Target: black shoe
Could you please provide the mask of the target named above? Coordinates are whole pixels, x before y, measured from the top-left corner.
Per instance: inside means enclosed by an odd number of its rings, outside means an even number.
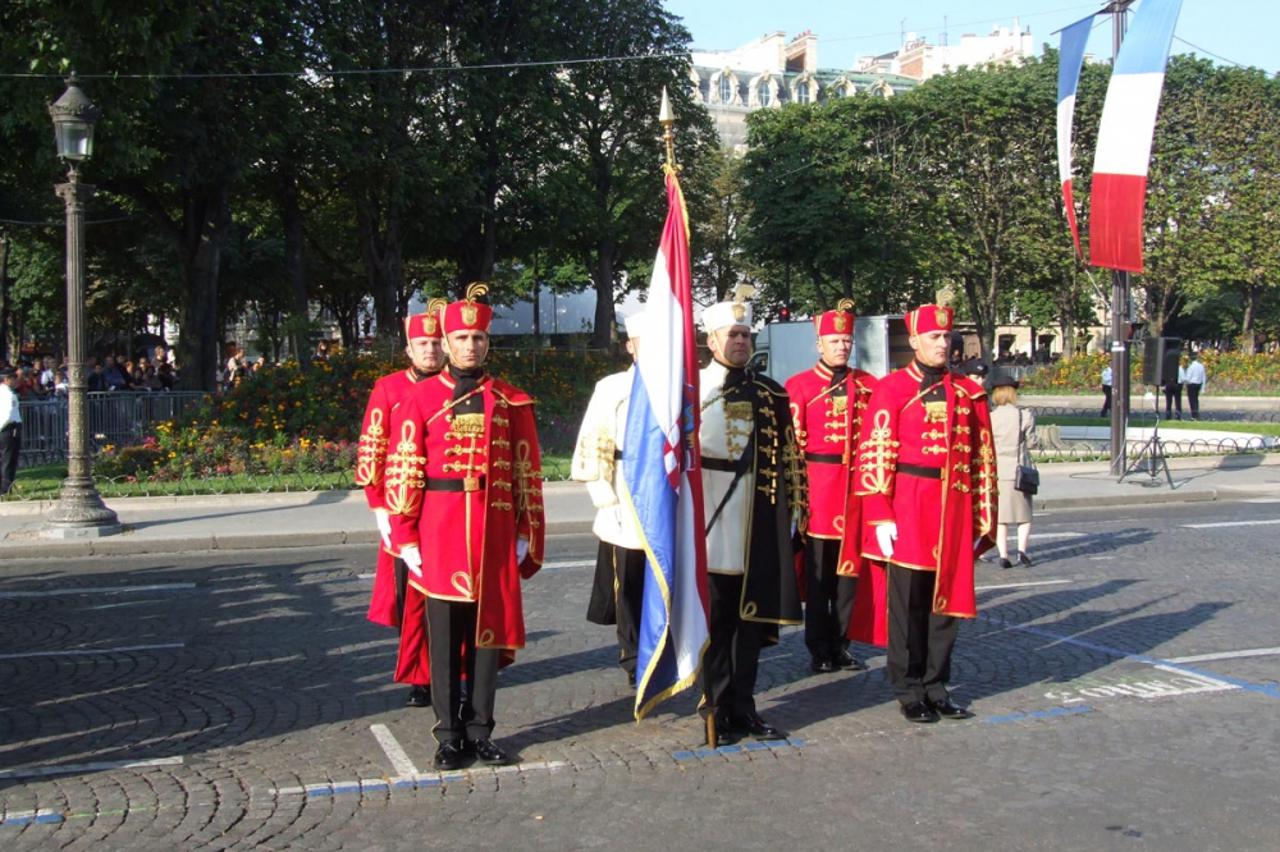
[[[421,708],[431,706],[431,695],[429,686],[416,685],[412,686],[406,701],[406,706],[410,707]]]
[[[814,657],[811,662],[811,670],[816,673],[835,673],[838,669],[836,665],[831,659]]]
[[[433,764],[436,769],[446,771],[455,770],[461,767],[465,754],[465,742],[460,739],[452,739],[441,742],[438,747],[433,760]]]
[[[941,716],[948,719],[959,720],[972,718],[975,714],[967,708],[961,706],[954,703],[949,696],[941,702],[937,702],[929,701],[932,708]]]
[[[1011,561],[1007,558],[1000,558],[1000,567],[1003,569],[1011,569],[1012,565]]]
[[[751,736],[758,740],[777,740],[786,738],[786,734],[763,720],[757,713],[749,716],[730,719],[730,730]]]
[[[1024,552],[1020,552],[1018,555],[1018,561],[1022,566],[1031,567],[1034,561]]]
[[[848,650],[843,649],[836,653],[834,662],[842,669],[856,671],[863,671],[867,669],[866,663],[849,652]]]
[[[910,703],[902,705],[901,710],[903,716],[909,721],[915,723],[934,723],[938,721],[939,717],[934,711],[930,704],[925,701],[914,701]]]
[[[511,761],[508,753],[498,746],[490,739],[486,737],[471,741],[470,744],[475,755],[481,762],[490,765],[506,765]]]

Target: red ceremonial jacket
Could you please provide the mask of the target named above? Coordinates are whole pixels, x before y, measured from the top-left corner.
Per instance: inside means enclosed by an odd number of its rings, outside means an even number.
[[[423,562],[421,579],[410,577],[410,583],[429,597],[478,603],[476,648],[522,648],[525,640],[520,581],[536,572],[543,560],[545,533],[539,447],[532,398],[516,387],[486,375],[473,393],[482,397],[484,413],[454,415],[452,395],[456,382],[447,371],[418,384],[407,400],[392,415],[389,434],[394,442],[387,458],[385,498],[392,516],[393,546],[397,551],[411,543],[419,546]],[[528,540],[529,552],[523,564],[516,561],[516,538]]]
[[[839,541],[850,523],[856,530],[860,524],[860,499],[854,494],[850,466],[855,459],[859,432],[876,380],[869,372],[851,368],[837,385],[830,384],[834,373],[820,360],[815,367],[791,377],[786,384],[797,441],[804,454],[808,486],[808,536]],[[860,556],[854,552],[851,559],[839,562],[838,573],[848,576],[858,576]]]
[[[357,450],[356,484],[364,489],[369,509],[385,508],[383,489],[388,445],[387,435],[392,414],[419,382],[412,369],[404,369],[377,379],[371,392],[366,408]],[[400,615],[397,609],[394,573],[394,557],[380,545],[369,609],[367,615],[368,619],[383,626],[396,627],[400,625]]]
[[[862,425],[854,492],[862,497],[863,520],[862,553],[867,559],[884,561],[873,531],[876,524],[895,522],[898,534],[890,562],[914,570],[932,571],[936,574],[932,611],[936,614],[970,618],[976,615],[973,569],[976,556],[993,546],[997,507],[995,455],[985,389],[973,380],[945,372],[939,383],[921,390],[922,372],[915,362],[879,381]],[[868,611],[855,605],[853,638],[884,643],[883,572],[875,570],[872,584],[860,584],[859,597],[865,592],[878,595],[870,619],[858,619],[858,613]],[[940,383],[945,398],[930,403],[922,397]],[[871,638],[864,632],[875,626]]]

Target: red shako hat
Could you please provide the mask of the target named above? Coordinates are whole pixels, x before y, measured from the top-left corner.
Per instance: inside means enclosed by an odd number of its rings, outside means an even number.
[[[451,303],[445,308],[443,316],[443,330],[445,334],[466,330],[476,330],[488,333],[494,310],[488,305],[475,300],[489,292],[488,284],[481,282],[474,282],[467,286],[466,297],[462,300]]]
[[[918,335],[938,330],[949,331],[953,328],[954,309],[933,304],[925,304],[906,314],[906,322],[909,335]]]
[[[441,339],[443,335],[441,324],[441,315],[447,303],[445,299],[437,298],[429,301],[426,312],[409,316],[405,321],[406,340],[411,340],[419,338]]]
[[[853,311],[854,306],[851,299],[842,299],[837,304],[836,308],[822,313],[815,321],[818,336],[833,335],[853,335],[855,315]]]

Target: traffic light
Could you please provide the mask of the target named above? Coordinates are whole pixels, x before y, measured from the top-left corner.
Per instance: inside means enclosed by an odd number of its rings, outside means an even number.
[[[788,306],[785,305],[780,308],[779,315],[780,322],[789,322],[791,317],[791,312]]]

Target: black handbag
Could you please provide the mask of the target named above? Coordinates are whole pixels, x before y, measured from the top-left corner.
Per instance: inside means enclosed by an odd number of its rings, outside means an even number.
[[[1029,496],[1034,495],[1038,492],[1040,479],[1038,470],[1031,461],[1030,456],[1025,447],[1022,423],[1022,412],[1020,407],[1018,413],[1019,421],[1018,444],[1018,453],[1019,463],[1016,468],[1014,482],[1014,489]]]

